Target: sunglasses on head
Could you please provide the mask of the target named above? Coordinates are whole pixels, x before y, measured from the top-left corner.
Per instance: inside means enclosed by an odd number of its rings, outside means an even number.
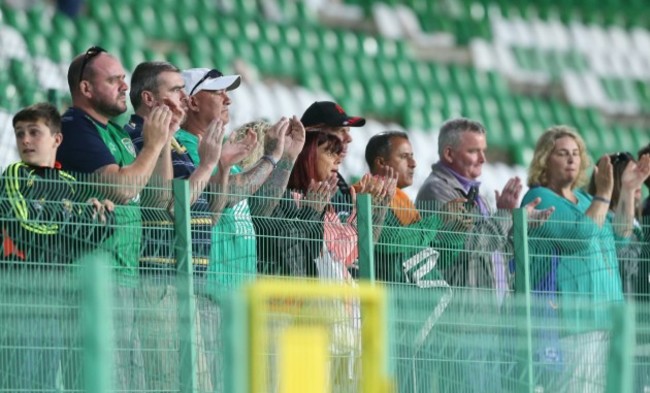
[[[86,67],[92,58],[96,57],[98,55],[103,52],[107,52],[106,50],[98,46],[91,46],[85,53],[81,66],[79,76],[79,81],[80,83],[83,79],[84,72]]]
[[[619,152],[609,155],[612,165],[614,165],[620,163],[625,163],[635,159],[634,158],[632,154],[628,152]]]
[[[218,70],[214,69],[212,69],[206,73],[194,86],[191,90],[189,94],[189,96],[193,95],[194,92],[200,84],[204,82],[208,79],[214,79],[223,76],[223,73]]]

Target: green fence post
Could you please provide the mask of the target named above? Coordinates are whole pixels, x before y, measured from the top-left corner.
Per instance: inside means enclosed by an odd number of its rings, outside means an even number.
[[[359,261],[359,275],[360,279],[366,280],[371,283],[375,282],[374,242],[373,238],[372,215],[372,203],[370,194],[365,193],[357,195],[357,221],[358,239]]]
[[[515,268],[515,289],[516,315],[519,325],[519,331],[522,332],[520,345],[518,347],[520,352],[518,357],[521,363],[521,369],[525,371],[525,379],[518,390],[522,392],[532,392],[534,387],[533,362],[532,335],[532,315],[531,310],[532,306],[530,281],[530,272],[528,242],[527,223],[527,214],[526,209],[522,208],[513,209],[513,225]],[[520,318],[521,314],[519,310],[523,311],[523,318]],[[523,309],[519,306],[523,301]]]
[[[197,373],[195,367],[197,363],[197,356],[196,351],[197,341],[195,323],[195,302],[193,284],[193,275],[190,221],[190,194],[188,182],[182,179],[175,179],[173,182],[175,237],[175,254],[177,266],[178,321],[180,344],[180,364],[179,369],[180,391],[184,393],[194,393],[197,388]]]
[[[112,306],[113,282],[113,273],[108,262],[110,257],[103,253],[95,253],[80,261],[83,267],[83,305],[82,313],[84,345],[84,361],[85,377],[84,384],[86,392],[107,393],[112,391],[113,365],[113,310]]]
[[[635,346],[635,321],[634,304],[630,303],[629,305],[621,304],[611,306],[612,325],[607,359],[607,370],[606,393],[633,392],[633,387],[632,381],[634,376],[633,365],[633,361]]]
[[[224,351],[223,358],[228,360],[223,362],[223,368],[224,392],[237,393],[244,393],[250,391],[249,386],[249,369],[251,364],[249,354],[249,342],[251,335],[249,331],[248,317],[250,310],[250,302],[248,294],[245,288],[240,288],[223,302],[222,315],[222,331],[220,332],[222,339]]]

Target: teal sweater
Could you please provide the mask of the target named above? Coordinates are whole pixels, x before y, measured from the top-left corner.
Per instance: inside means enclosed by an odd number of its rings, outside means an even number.
[[[554,205],[555,211],[545,223],[529,231],[530,258],[532,281],[532,287],[538,290],[556,290],[559,294],[559,308],[566,327],[575,332],[607,328],[609,320],[608,307],[611,303],[624,301],[616,252],[616,241],[610,214],[601,228],[589,217],[584,214],[591,204],[592,197],[581,190],[576,190],[577,203],[573,203],[545,187],[534,187],[527,192],[522,201],[522,206],[540,196],[541,202],[537,209],[545,209]],[[547,285],[540,285],[543,281]]]

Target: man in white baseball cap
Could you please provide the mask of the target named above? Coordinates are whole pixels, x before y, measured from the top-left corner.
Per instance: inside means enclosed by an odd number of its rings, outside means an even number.
[[[215,111],[219,110],[218,114],[224,125],[228,123],[229,117],[228,106],[232,103],[227,93],[239,87],[241,80],[240,75],[225,75],[220,71],[216,69],[200,68],[195,68],[182,71],[182,75],[185,81],[185,90],[189,100],[194,107],[193,120],[189,119],[184,128],[189,131],[196,125],[209,124],[209,121],[213,120],[211,116],[215,115]],[[208,121],[206,117],[211,117]]]
[[[220,300],[222,294],[230,291],[244,283],[255,278],[258,258],[255,228],[252,220],[252,216],[265,216],[271,214],[279,197],[285,189],[294,163],[304,144],[305,130],[298,118],[289,119],[284,117],[265,132],[263,144],[264,155],[244,173],[237,165],[230,168],[228,201],[219,221],[212,229],[211,252],[206,274],[198,286],[197,306],[200,319],[204,353],[214,386],[221,386],[223,375],[218,354],[220,350],[219,335],[215,333],[219,330]],[[210,122],[219,118],[224,125],[229,122],[229,106],[231,102],[228,92],[240,86],[241,78],[237,75],[225,75],[216,69],[194,68],[182,71],[187,97],[187,114],[185,122],[175,136],[178,141],[186,150],[196,165],[199,165],[198,145]],[[251,131],[244,138],[256,141],[256,134]],[[253,198],[261,194],[264,198]]]

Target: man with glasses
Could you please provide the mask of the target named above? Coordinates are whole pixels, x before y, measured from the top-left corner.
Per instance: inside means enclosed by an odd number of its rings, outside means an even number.
[[[285,190],[292,167],[304,143],[304,129],[294,115],[293,119],[282,118],[266,132],[264,143],[264,155],[245,173],[237,165],[230,168],[228,201],[219,222],[212,231],[212,245],[204,295],[197,298],[205,347],[206,355],[216,389],[220,389],[219,335],[220,313],[219,303],[221,296],[255,277],[257,269],[257,247],[254,228],[251,215],[268,215],[272,212],[279,197]],[[216,69],[195,68],[183,71],[188,100],[187,117],[182,129],[176,133],[177,140],[185,148],[196,165],[202,164],[203,159],[199,154],[199,139],[204,138],[210,122],[218,117],[225,126],[229,121],[229,107],[231,101],[227,93],[239,87],[240,79],[239,75],[224,75]],[[250,130],[248,137],[256,135]],[[262,198],[248,198],[251,196],[262,196]]]
[[[143,132],[144,143],[141,152],[137,156],[129,134],[110,120],[126,111],[126,93],[128,86],[125,80],[125,72],[119,60],[99,47],[92,47],[85,53],[74,58],[69,67],[67,77],[72,99],[72,107],[62,115],[62,128],[63,140],[56,156],[64,170],[94,175],[89,180],[99,183],[96,187],[108,198],[116,202],[114,235],[98,247],[112,254],[112,267],[118,273],[114,299],[116,340],[115,363],[115,389],[127,391],[144,389],[142,361],[139,346],[139,334],[135,324],[135,291],[138,281],[138,261],[140,252],[141,234],[140,194],[153,173],[162,151],[169,139],[169,125],[172,120],[172,113],[167,106],[158,107],[150,114]],[[79,373],[82,368],[81,354],[71,351],[64,365],[64,385],[70,389],[81,388],[83,381]],[[76,348],[81,348],[81,343],[71,343]]]

